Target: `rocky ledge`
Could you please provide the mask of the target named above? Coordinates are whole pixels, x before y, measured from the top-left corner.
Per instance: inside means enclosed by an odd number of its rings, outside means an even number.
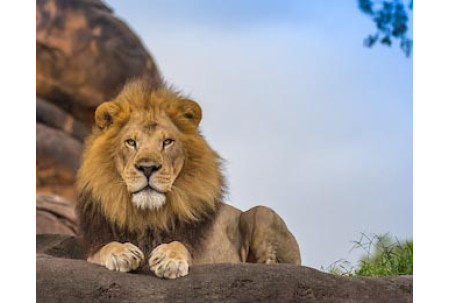
[[[345,277],[327,274],[311,268],[285,264],[271,265],[249,264],[228,264],[193,266],[188,276],[175,280],[162,280],[155,277],[145,269],[136,273],[127,273],[111,272],[105,268],[87,263],[82,258],[82,252],[76,239],[69,235],[36,235],[37,253],[36,295],[38,302],[171,302],[288,302],[310,303],[319,302],[339,303],[343,302],[352,303],[390,302],[395,303],[412,302],[413,294],[413,276],[406,276],[375,278]]]

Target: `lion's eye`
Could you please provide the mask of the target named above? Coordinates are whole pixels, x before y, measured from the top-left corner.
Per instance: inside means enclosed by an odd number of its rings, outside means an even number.
[[[163,142],[163,147],[167,147],[171,145],[174,141],[173,139],[165,139]]]
[[[127,139],[125,142],[127,145],[133,148],[137,147],[136,146],[136,141],[132,139]]]

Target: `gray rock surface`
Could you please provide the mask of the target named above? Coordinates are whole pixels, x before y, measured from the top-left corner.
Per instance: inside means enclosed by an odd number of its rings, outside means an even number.
[[[88,263],[81,259],[82,253],[75,238],[58,235],[37,235],[37,302],[179,302],[288,302],[311,303],[319,302],[336,303],[389,303],[412,303],[413,281],[412,276],[380,278],[343,277],[324,273],[311,268],[285,264],[272,265],[252,264],[226,264],[195,266],[191,268],[188,276],[175,280],[160,280],[146,270],[135,273],[124,273],[112,272],[105,268]]]

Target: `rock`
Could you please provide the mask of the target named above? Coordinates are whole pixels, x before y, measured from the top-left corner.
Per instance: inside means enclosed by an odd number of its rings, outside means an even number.
[[[81,0],[77,1],[55,0],[37,0],[36,13],[37,22],[36,27],[36,120],[37,192],[58,194],[73,201],[75,197],[74,183],[83,141],[89,133],[93,123],[95,108],[102,102],[115,96],[129,78],[142,77],[156,87],[161,85],[161,80],[155,63],[135,34],[100,0]]]
[[[161,80],[156,65],[140,41],[124,22],[114,16],[113,11],[99,0],[80,0],[76,1],[56,0],[37,0],[36,13],[37,22],[36,33],[36,84],[37,96],[41,97],[50,101],[71,114],[77,119],[90,125],[93,121],[93,111],[102,102],[114,97],[120,90],[127,79],[134,77],[142,77],[148,80],[153,86],[160,86]]]
[[[75,190],[74,185],[76,172],[79,166],[79,159],[81,155],[82,141],[89,132],[87,126],[62,109],[42,98],[36,98],[36,150],[37,192],[44,193],[53,193],[58,194],[70,200],[75,200]]]
[[[60,108],[46,100],[38,97],[36,99],[36,122],[63,131],[74,138],[82,142],[87,135],[88,135],[90,131],[89,127],[80,121],[75,118],[69,113]]]
[[[37,302],[186,302],[289,302],[354,303],[358,302],[371,303],[412,303],[413,276],[406,276],[383,278],[344,277],[324,273],[311,268],[285,264],[270,265],[254,264],[224,264],[193,266],[188,276],[175,280],[160,280],[146,270],[135,273],[124,273],[112,272],[105,268],[80,260],[82,254],[75,238],[58,235],[37,235],[37,263],[36,288]]]
[[[79,165],[82,143],[63,130],[59,130],[37,122],[36,127],[36,156],[37,192],[56,193],[74,201],[75,195],[75,191],[74,186],[76,173]]]
[[[77,221],[74,203],[58,196],[54,195],[37,194],[36,199],[36,234],[53,234],[76,235],[77,231]]]

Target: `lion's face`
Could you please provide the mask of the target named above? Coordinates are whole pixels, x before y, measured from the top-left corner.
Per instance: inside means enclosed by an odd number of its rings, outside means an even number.
[[[111,222],[119,226],[133,231],[145,229],[149,226],[153,228],[168,229],[175,221],[184,222],[195,222],[214,211],[217,203],[222,197],[224,183],[221,171],[221,160],[217,153],[210,148],[198,129],[202,116],[201,108],[196,102],[166,88],[150,89],[144,81],[132,81],[127,84],[116,98],[101,104],[95,111],[95,124],[92,135],[87,139],[77,177],[77,189],[81,200],[100,205],[103,212]]]
[[[126,185],[131,197],[133,204],[142,209],[159,209],[166,201],[166,194],[171,191],[173,185],[183,167],[185,159],[185,151],[180,137],[181,133],[163,111],[150,120],[146,117],[146,113],[132,113],[128,123],[123,128],[119,136],[119,146],[118,153],[115,157],[115,164],[117,169]]]

